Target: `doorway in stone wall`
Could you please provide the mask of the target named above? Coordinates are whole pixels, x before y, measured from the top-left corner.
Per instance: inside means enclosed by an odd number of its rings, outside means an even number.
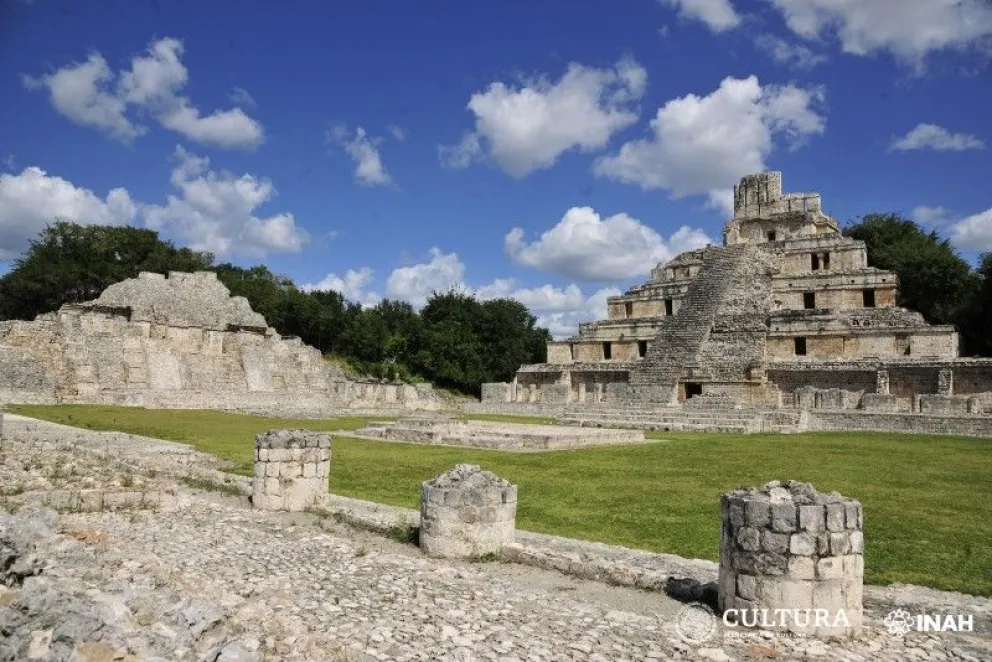
[[[698,383],[686,382],[685,385],[685,393],[686,401],[697,395],[702,395],[703,391],[702,384]]]

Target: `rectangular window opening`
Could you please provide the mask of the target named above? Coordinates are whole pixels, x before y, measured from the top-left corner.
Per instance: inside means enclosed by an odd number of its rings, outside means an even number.
[[[612,360],[612,342],[603,342],[603,356],[604,360]]]
[[[633,309],[632,302],[625,302],[624,307],[625,305],[625,316],[630,319],[633,315]]]
[[[570,343],[569,348],[570,352],[570,356],[573,361],[576,360],[576,347],[574,343]]]
[[[868,308],[873,308],[876,306],[875,289],[870,288],[863,290],[863,307]]]
[[[665,315],[669,316],[673,315],[673,300],[669,298],[665,300]]]
[[[825,271],[830,269],[830,254],[828,253],[823,254],[822,267]]]
[[[803,303],[805,309],[816,309],[815,293],[813,292],[803,292]]]
[[[777,240],[777,235],[775,231],[768,231],[767,234],[767,238],[769,242],[773,242]]]
[[[703,391],[702,384],[698,383],[686,382],[685,385],[686,400],[690,399],[695,396],[701,396]]]
[[[813,253],[811,256],[811,270],[815,271],[820,269],[820,258],[818,254]]]
[[[807,353],[807,339],[804,337],[795,337],[794,340],[794,349],[795,355],[800,356],[805,356]]]
[[[638,343],[638,353],[639,357],[643,358],[647,355],[648,343],[646,340],[639,340]]]

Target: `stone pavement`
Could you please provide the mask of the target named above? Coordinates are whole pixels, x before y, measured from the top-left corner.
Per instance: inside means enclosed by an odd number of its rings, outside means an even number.
[[[106,434],[127,446],[128,465],[119,467],[96,452],[82,450],[98,436],[112,454],[114,445],[97,433],[8,419],[1,451],[0,486],[22,485],[22,491],[4,501],[18,516],[0,515],[0,612],[0,660],[150,660],[198,660],[232,662],[255,660],[756,660],[992,660],[992,644],[986,627],[992,600],[907,588],[905,594],[930,596],[915,605],[947,609],[977,609],[976,634],[889,634],[879,618],[871,617],[862,637],[842,643],[717,628],[706,640],[686,642],[677,627],[683,605],[662,592],[616,587],[519,564],[454,562],[426,558],[415,547],[348,526],[331,517],[254,511],[232,482],[223,492],[191,489],[174,479],[184,471],[199,471],[200,486],[221,485],[204,478],[217,467],[206,455],[203,468],[179,445],[146,443]],[[108,492],[141,486],[174,495],[167,511],[160,506],[55,515],[31,510],[65,480],[80,482],[95,474],[94,485]],[[899,589],[878,589],[888,602]],[[138,471],[145,452],[148,474]],[[585,543],[570,542],[579,551]]]

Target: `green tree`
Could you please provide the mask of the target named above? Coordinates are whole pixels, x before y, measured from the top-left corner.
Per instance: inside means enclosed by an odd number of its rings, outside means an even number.
[[[978,291],[966,316],[966,327],[965,342],[967,354],[981,356],[992,356],[992,298],[992,252],[983,254],[980,258],[978,273],[981,280]]]
[[[899,305],[920,312],[928,322],[935,324],[954,324],[961,332],[965,353],[973,352],[976,344],[975,329],[969,324],[982,279],[957,253],[947,240],[941,238],[935,231],[927,232],[914,222],[895,213],[879,214],[867,214],[854,224],[844,229],[844,235],[866,242],[869,266],[892,271],[899,276]]]
[[[0,319],[32,319],[39,314],[52,311],[67,303],[78,303],[94,299],[111,284],[137,276],[140,272],[197,271],[209,269],[214,261],[211,254],[178,247],[159,238],[155,231],[124,226],[97,226],[58,221],[45,228],[22,256],[14,262],[13,269],[0,279]]]

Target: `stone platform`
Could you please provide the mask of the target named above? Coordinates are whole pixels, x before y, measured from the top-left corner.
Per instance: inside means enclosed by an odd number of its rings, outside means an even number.
[[[388,440],[437,445],[461,446],[511,451],[544,451],[616,444],[642,443],[647,441],[642,430],[637,430],[530,424],[524,424],[463,420],[436,415],[407,416],[394,422],[374,422],[357,431],[357,435]]]

